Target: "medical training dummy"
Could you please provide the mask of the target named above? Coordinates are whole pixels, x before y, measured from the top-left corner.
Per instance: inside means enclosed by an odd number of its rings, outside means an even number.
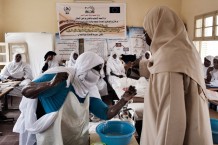
[[[124,66],[124,65],[119,58],[115,52],[111,52],[111,54],[108,60],[107,59],[106,72],[108,76],[108,81],[111,85],[115,83],[115,80],[121,78],[126,77]]]
[[[85,52],[78,57],[74,68],[57,67],[49,69],[38,78],[23,88],[22,92],[24,96],[20,105],[21,114],[14,127],[13,131],[20,133],[20,145],[33,145],[36,141],[38,145],[88,145],[89,134],[88,133],[89,115],[89,111],[99,118],[106,120],[115,116],[119,111],[136,93],[135,87],[130,86],[129,88],[123,95],[122,99],[116,105],[109,107],[100,99],[100,95],[96,85],[100,76],[100,70],[102,69],[103,59],[93,52]],[[40,114],[36,113],[39,106],[39,102],[44,110],[44,114]]]
[[[144,99],[143,125],[140,145],[213,145],[207,99],[205,95],[205,89],[206,89],[204,81],[201,60],[199,55],[191,40],[189,38],[182,20],[178,17],[174,11],[165,6],[158,6],[148,10],[144,20],[143,26],[146,33],[146,41],[150,48],[152,56],[149,61],[148,66],[150,73],[148,93]]]
[[[8,95],[13,96],[17,96],[22,97],[21,90],[23,86],[29,83],[33,79],[32,74],[32,72],[30,66],[26,63],[22,61],[22,55],[19,53],[17,53],[13,55],[13,60],[3,68],[0,75],[2,80],[3,81],[7,79],[15,81],[21,81],[20,85],[14,88]]]
[[[78,54],[76,51],[73,51],[70,56],[69,61],[66,62],[66,66],[69,67],[74,67],[75,63],[76,63],[76,59],[77,59],[79,55]]]
[[[60,65],[58,63],[55,59],[56,53],[52,51],[48,51],[45,55],[44,58],[44,62],[45,60],[44,66],[42,68],[42,73],[49,69],[53,67],[56,67]]]

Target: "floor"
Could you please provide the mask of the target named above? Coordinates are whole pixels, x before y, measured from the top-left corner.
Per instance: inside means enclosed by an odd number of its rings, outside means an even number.
[[[3,132],[3,134],[4,135],[0,136],[0,145],[19,145],[19,137],[17,133],[13,133],[12,131],[14,124],[17,121],[13,121],[15,122],[0,122],[0,132]],[[20,113],[19,110],[15,110],[12,108],[18,108],[19,102],[20,102],[20,98],[14,98],[12,107],[9,102],[9,108],[14,110],[4,111],[4,114],[8,117],[12,117],[16,120],[17,120],[17,117],[18,119]],[[210,109],[210,117],[213,118],[217,118],[218,120],[218,112],[214,111],[215,110]]]
[[[19,116],[20,113],[18,109],[14,109],[17,108],[18,108],[19,102],[20,102],[20,98],[14,97],[13,101],[13,105],[11,106],[10,102],[9,105],[9,109],[8,111],[4,111],[4,114],[9,118],[13,118],[16,120],[13,122],[2,122],[1,120],[0,125],[0,132],[4,133],[0,137],[0,145],[19,145],[19,135],[17,133],[13,133],[12,130],[14,125],[16,121]]]

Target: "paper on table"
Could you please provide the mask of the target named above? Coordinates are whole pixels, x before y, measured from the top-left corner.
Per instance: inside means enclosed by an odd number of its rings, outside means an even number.
[[[206,93],[206,95],[209,100],[214,100],[218,101],[218,92],[209,90],[207,88]]]

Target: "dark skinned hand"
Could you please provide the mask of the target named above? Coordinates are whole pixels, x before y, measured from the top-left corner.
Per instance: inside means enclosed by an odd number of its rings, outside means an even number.
[[[212,72],[214,68],[213,67],[209,67],[207,70],[207,73],[211,72],[211,70]]]
[[[128,90],[126,91],[125,92],[122,97],[125,101],[128,101],[132,99],[137,93],[136,88],[135,90],[135,86],[129,86]]]
[[[53,86],[55,86],[61,82],[65,80],[67,80],[68,76],[68,73],[64,72],[59,72],[61,73],[57,73],[54,78],[50,81],[50,85]]]

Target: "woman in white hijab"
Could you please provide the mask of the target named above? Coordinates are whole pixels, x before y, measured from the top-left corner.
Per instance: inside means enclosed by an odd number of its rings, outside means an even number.
[[[108,60],[107,61],[106,70],[108,77],[108,81],[111,85],[114,84],[116,79],[126,77],[125,71],[123,63],[119,60],[119,58],[115,52],[111,52],[111,54]]]
[[[1,79],[3,80],[8,79],[16,81],[22,81],[19,86],[14,88],[8,95],[14,96],[18,96],[22,97],[21,91],[22,87],[23,86],[30,82],[33,78],[32,76],[32,72],[29,65],[26,63],[22,61],[22,57],[21,54],[17,53],[13,55],[13,60],[2,69],[1,74]]]
[[[208,67],[207,72],[207,78],[205,80],[206,84],[210,84],[214,86],[218,86],[218,56],[215,56],[213,60],[213,63],[212,67]]]
[[[150,49],[152,56],[148,64],[148,68],[150,72],[149,89],[147,96],[144,101],[143,126],[141,140],[141,145],[213,145],[211,131],[207,99],[205,95],[205,85],[203,77],[202,66],[199,54],[198,53],[192,42],[188,37],[184,24],[180,18],[170,8],[163,6],[155,7],[148,11],[145,17],[143,26],[146,32],[146,41],[149,46],[150,44]]]
[[[204,60],[203,68],[204,76],[205,80],[207,77],[207,71],[209,67],[213,67],[213,61],[214,57],[209,55],[205,57]]]
[[[76,61],[76,60],[78,57],[78,53],[75,51],[73,51],[70,56],[69,61],[66,62],[66,66],[69,67],[73,67],[75,65]]]
[[[44,65],[42,68],[42,73],[51,68],[59,66],[58,62],[55,60],[56,53],[52,51],[49,51],[45,54],[44,59],[45,62]]]
[[[20,133],[20,145],[33,145],[37,140],[37,145],[71,145],[75,144],[80,145],[88,145],[88,137],[89,110],[98,117],[102,119],[109,119],[116,115],[119,111],[136,93],[135,87],[130,87],[124,94],[122,99],[115,105],[109,108],[100,98],[99,92],[96,85],[100,76],[100,70],[102,69],[103,59],[96,54],[91,52],[85,52],[78,57],[74,68],[69,68],[59,67],[53,68],[47,71],[40,77],[25,87],[24,87],[23,91],[24,96],[20,106],[21,114],[12,131]],[[41,110],[39,113],[39,110],[41,104]],[[34,136],[34,135],[36,135],[36,140]],[[39,104],[37,105],[37,100]]]

